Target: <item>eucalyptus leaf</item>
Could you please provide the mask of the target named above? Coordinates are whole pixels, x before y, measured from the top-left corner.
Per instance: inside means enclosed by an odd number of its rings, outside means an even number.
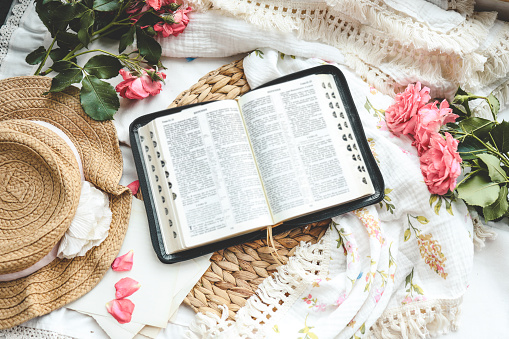
[[[509,151],[509,122],[506,121],[502,121],[502,122],[493,128],[491,132],[491,135],[498,150],[502,153],[508,153]]]
[[[491,205],[498,199],[500,188],[498,184],[491,182],[489,176],[483,173],[478,173],[473,175],[473,176],[456,187],[458,193],[458,197],[465,200],[466,204],[484,207]]]
[[[90,59],[85,65],[84,68],[86,72],[95,76],[100,79],[108,79],[117,76],[119,73],[119,71],[122,67],[122,65],[117,58],[107,55],[96,55]]]
[[[486,221],[493,220],[497,219],[503,216],[507,213],[509,209],[508,194],[508,189],[506,185],[505,185],[500,188],[499,196],[497,200],[492,204],[483,208],[483,214]]]
[[[64,70],[57,75],[52,79],[51,87],[49,92],[59,92],[63,90],[73,84],[78,83],[82,80],[83,76],[82,70],[76,67],[72,67]]]
[[[136,31],[136,27],[134,25],[132,26],[131,26],[129,30],[121,36],[119,43],[119,53],[122,53],[127,47],[132,45],[134,41],[134,35]]]
[[[43,61],[46,54],[46,50],[42,45],[35,50],[28,54],[25,59],[26,62],[31,65],[35,65],[40,63]]]
[[[119,8],[119,1],[117,0],[94,0],[93,5],[93,9],[97,11],[113,11]]]
[[[106,82],[99,79],[93,75],[88,75],[83,78],[80,94],[81,103],[84,110],[91,118],[101,121],[106,120],[111,120],[118,109],[120,105],[118,97],[113,86]]]
[[[487,101],[489,105],[491,110],[496,118],[500,109],[500,104],[498,99],[492,94],[491,94],[487,97]]]
[[[161,56],[162,50],[160,44],[156,40],[144,33],[142,29],[137,28],[136,33],[138,49],[139,49],[141,55],[144,56],[147,61],[152,64],[157,64]]]
[[[491,180],[494,182],[500,183],[505,181],[509,178],[507,178],[505,172],[502,168],[500,164],[500,159],[493,155],[487,153],[483,153],[477,155],[479,159],[481,159],[487,166]]]

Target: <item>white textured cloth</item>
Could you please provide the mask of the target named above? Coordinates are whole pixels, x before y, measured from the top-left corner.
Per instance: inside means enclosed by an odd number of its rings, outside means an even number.
[[[234,334],[243,337],[296,338],[299,333],[305,333],[311,338],[345,338],[371,336],[378,338],[407,337],[442,334],[456,329],[461,299],[468,286],[473,261],[473,226],[466,207],[462,202],[443,201],[443,207],[438,211],[429,204],[430,194],[422,179],[418,157],[409,139],[395,137],[389,132],[381,113],[393,100],[366,84],[345,67],[340,67],[348,82],[370,146],[383,174],[386,187],[384,202],[334,218],[332,226],[320,243],[313,245],[302,244],[288,264],[280,268],[273,278],[266,279],[244,307],[237,312],[236,322],[219,321],[216,326],[209,318],[199,317],[195,329],[198,337],[231,338]],[[262,49],[257,53],[253,53],[244,60],[245,73],[252,88],[289,72],[322,64],[322,60],[285,56],[271,49]]]
[[[191,14],[191,21],[186,31],[175,39],[160,39],[164,55],[174,57],[226,56],[232,53],[248,52],[259,47],[270,47],[291,55],[314,57],[347,65],[366,81],[383,93],[392,95],[401,91],[409,83],[419,81],[432,89],[432,97],[451,97],[459,84],[466,90],[485,95],[493,91],[504,107],[509,97],[508,67],[509,59],[509,24],[494,20],[497,13],[491,12],[472,13],[473,1],[449,1],[450,6],[461,11],[446,11],[435,5],[422,0],[405,1],[401,0],[339,0],[307,1],[271,0],[262,1],[236,0],[194,0],[195,6],[203,12]]]

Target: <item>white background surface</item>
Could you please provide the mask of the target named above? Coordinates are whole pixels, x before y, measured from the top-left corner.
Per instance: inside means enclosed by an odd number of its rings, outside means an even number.
[[[507,219],[497,224],[498,239],[486,242],[486,248],[476,252],[474,259],[474,268],[471,282],[463,303],[461,324],[458,332],[449,334],[447,338],[509,338],[509,227]],[[122,108],[115,118],[117,126],[125,125],[126,120],[131,121],[137,116],[163,109],[183,90],[187,89],[206,73],[241,57],[241,56],[222,58],[201,58],[190,62],[184,59],[163,59],[164,66],[168,67],[166,84],[161,94],[153,98],[137,102],[122,100]],[[14,66],[0,68],[0,78],[11,76],[33,74],[33,69],[25,65],[23,60],[25,55],[39,46],[44,38],[44,32],[31,13],[24,21],[26,28],[13,36],[14,41],[22,41],[6,59]],[[101,338],[107,336],[91,318],[84,319],[73,312],[64,309],[55,312],[48,317],[37,319],[32,323],[38,323],[40,328],[45,328],[81,337]],[[182,306],[176,321],[179,325],[172,325],[159,334],[159,338],[178,339],[184,337],[185,326],[193,319],[193,312]],[[129,149],[122,146],[125,164],[125,173],[121,183],[126,185],[136,178]],[[127,130],[119,128],[119,139],[127,142]],[[488,1],[480,1],[484,7]]]

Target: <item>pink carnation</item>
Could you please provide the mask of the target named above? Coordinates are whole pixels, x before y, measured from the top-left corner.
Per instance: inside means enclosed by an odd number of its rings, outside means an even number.
[[[395,103],[388,108],[385,112],[386,121],[387,125],[395,135],[408,134],[412,135],[413,134],[417,118],[416,116],[419,109],[425,105],[430,99],[430,90],[427,86],[421,89],[420,81],[415,84],[409,84],[403,93],[396,94]]]
[[[445,133],[445,140],[440,134],[436,133],[431,136],[429,150],[422,154],[420,158],[421,170],[428,188],[431,193],[441,195],[446,194],[449,190],[453,191],[456,186],[456,180],[461,172],[460,164],[462,161],[457,151],[459,141],[454,139],[449,133]]]
[[[189,17],[188,19],[187,13],[191,12],[192,8],[190,7],[184,9],[179,9],[173,13],[173,19],[175,23],[170,24],[165,22],[160,22],[153,26],[154,30],[160,34],[164,37],[168,37],[169,35],[177,36],[184,31],[187,26],[189,22]]]
[[[119,72],[122,76],[124,80],[115,87],[115,91],[119,92],[120,96],[129,99],[143,99],[149,96],[153,96],[158,94],[161,90],[162,86],[160,81],[152,79],[153,77],[161,79],[165,79],[166,75],[161,72],[154,72],[151,69],[154,75],[151,77],[145,70],[141,76],[134,76],[129,72],[123,69],[122,68]]]
[[[421,108],[418,112],[414,132],[414,142],[412,143],[417,149],[419,156],[421,155],[429,149],[431,137],[433,134],[438,133],[442,125],[450,122],[454,122],[458,116],[458,115],[452,113],[452,110],[446,100],[443,100],[439,108],[437,105],[438,102],[429,103]]]

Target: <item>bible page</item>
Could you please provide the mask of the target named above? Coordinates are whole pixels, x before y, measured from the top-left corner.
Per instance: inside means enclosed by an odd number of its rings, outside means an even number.
[[[186,109],[178,113],[158,118],[153,122],[156,127],[164,161],[163,165],[171,183],[175,207],[178,212],[179,222],[181,232],[180,236],[185,249],[198,246],[271,224],[271,218],[256,165],[236,101],[230,100],[215,102]]]
[[[374,189],[359,152],[356,140],[332,74],[307,76],[280,84],[254,90],[243,95],[239,102],[268,200],[275,223],[288,219],[314,212],[360,198],[374,193]]]

